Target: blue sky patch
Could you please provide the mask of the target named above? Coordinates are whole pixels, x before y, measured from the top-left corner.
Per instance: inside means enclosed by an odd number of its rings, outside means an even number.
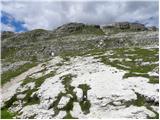
[[[11,15],[10,14],[5,12],[6,11],[1,11],[1,23],[7,25],[8,26],[12,26],[14,28],[15,32],[22,32],[27,31],[27,27],[26,29],[24,26],[25,23],[22,21],[20,21],[16,19]]]

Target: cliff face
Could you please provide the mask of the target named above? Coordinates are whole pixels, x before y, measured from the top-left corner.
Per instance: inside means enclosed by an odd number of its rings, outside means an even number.
[[[38,29],[22,33],[3,32],[1,35],[2,51],[1,57],[2,61],[2,73],[1,77],[2,85],[2,100],[1,104],[2,118],[6,118],[6,114],[11,117],[18,118],[68,118],[151,118],[158,118],[158,107],[159,101],[158,94],[159,88],[157,87],[159,82],[158,77],[158,29],[155,27],[146,27],[142,24],[125,22],[119,22],[111,25],[102,26],[96,25],[88,25],[81,23],[71,23],[63,25],[52,31],[40,29]]]

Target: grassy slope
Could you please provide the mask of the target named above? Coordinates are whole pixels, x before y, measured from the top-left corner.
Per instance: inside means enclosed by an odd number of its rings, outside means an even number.
[[[34,63],[27,63],[23,65],[22,65],[16,69],[15,70],[11,70],[4,72],[1,76],[1,84],[3,85],[7,82],[11,80],[11,78],[13,78],[17,76],[31,68],[37,65],[37,64],[33,62]]]

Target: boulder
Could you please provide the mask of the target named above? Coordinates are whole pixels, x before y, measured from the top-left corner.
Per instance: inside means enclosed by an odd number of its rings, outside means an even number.
[[[19,94],[18,96],[17,94],[17,99],[20,99],[21,100],[25,98],[26,94]]]

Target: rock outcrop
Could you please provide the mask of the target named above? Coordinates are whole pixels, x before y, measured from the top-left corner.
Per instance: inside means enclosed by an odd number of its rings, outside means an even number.
[[[143,24],[137,23],[130,23],[130,28],[131,30],[142,31],[146,30],[146,28]]]
[[[129,29],[130,27],[130,23],[128,22],[117,22],[113,24],[114,28],[119,29]]]
[[[103,31],[101,30],[99,25],[88,25],[81,23],[67,23],[69,24],[65,24],[61,26],[54,30],[55,34],[56,32],[56,35],[60,36],[65,35],[76,34],[81,33],[85,34],[83,33],[90,34],[97,34],[95,33],[103,34]]]
[[[146,31],[158,31],[158,28],[154,26],[150,27],[146,27],[144,24],[138,23],[123,22],[115,22],[117,23],[110,24],[102,27],[103,31],[107,34],[119,33],[122,32],[131,32]]]
[[[85,25],[86,24],[80,23],[68,23],[70,24],[65,24],[59,27],[55,30],[57,33],[69,33],[81,30]]]

